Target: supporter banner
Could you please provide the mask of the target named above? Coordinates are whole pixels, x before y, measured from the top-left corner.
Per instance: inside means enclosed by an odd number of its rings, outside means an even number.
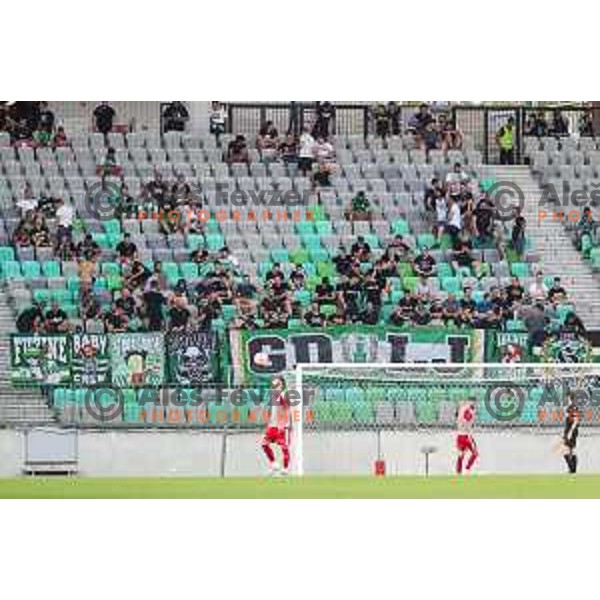
[[[483,362],[483,332],[476,330],[460,330],[452,331],[436,328],[417,328],[411,329],[375,326],[340,326],[323,329],[305,328],[292,330],[256,331],[231,332],[231,348],[235,382],[251,384],[258,383],[271,374],[290,370],[298,363],[351,363],[456,362]],[[271,366],[266,367],[255,364],[254,357],[259,353],[265,353],[270,357]]]
[[[18,335],[11,335],[11,381],[15,386],[24,387],[35,387],[41,385],[56,385],[70,382],[71,378],[70,359],[70,341],[67,335]]]
[[[123,333],[123,334],[109,334],[109,343],[112,372],[112,383],[121,387],[147,386],[162,385],[164,378],[164,350],[163,335],[159,333]]]
[[[598,360],[598,357],[594,355],[593,348],[589,341],[572,332],[564,331],[547,341],[543,349],[543,361],[548,362],[579,363],[594,362]]]
[[[73,382],[82,385],[93,385],[103,383],[107,383],[111,382],[110,365],[109,340],[107,334],[87,333],[85,334],[74,334],[72,338],[71,361]]]
[[[213,332],[197,331],[175,331],[167,334],[166,338],[167,354],[167,361],[169,382],[179,385],[198,385],[216,382],[217,363],[218,357],[216,336]]]
[[[485,362],[537,362],[536,358],[530,355],[528,348],[528,337],[527,333],[517,332],[503,332],[487,330],[485,334],[486,342]]]

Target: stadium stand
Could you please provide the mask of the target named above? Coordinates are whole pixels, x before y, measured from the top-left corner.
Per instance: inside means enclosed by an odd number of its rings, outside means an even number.
[[[594,138],[525,137],[524,155],[532,167],[487,164],[473,138],[422,107],[399,127],[396,106],[374,106],[372,133],[332,133],[329,115],[336,108],[319,102],[309,127],[291,137],[261,117],[253,134],[217,130],[223,114],[207,112],[214,132],[161,131],[160,119],[147,119],[143,131],[127,116],[127,130],[111,125],[105,134],[88,130],[92,117],[74,112],[61,129],[42,120],[0,134],[0,251],[2,356],[9,357],[7,334],[16,327],[21,332],[122,332],[174,330],[189,327],[225,334],[230,329],[322,328],[337,325],[438,325],[451,330],[480,328],[529,333],[536,316],[520,307],[540,299],[548,335],[564,327],[599,327],[600,313],[593,301],[599,291],[592,270],[600,268],[600,249],[595,226],[583,232],[555,219],[538,220],[534,198],[542,184],[566,180],[589,187],[599,176],[600,154]],[[321,398],[316,409],[321,423],[445,423],[448,410],[436,389],[421,404],[409,395],[389,401],[387,389],[369,393],[349,387],[341,397]],[[16,390],[15,406],[31,405],[36,417],[22,411],[18,419],[86,424],[91,419],[84,409],[85,387],[57,387],[47,393],[52,412],[33,391]],[[292,191],[309,199],[306,206],[248,207],[220,204],[224,187],[229,192]],[[508,223],[498,219],[486,191],[498,181],[514,181],[525,193],[524,210]],[[141,422],[134,410],[136,390],[128,389],[122,422],[129,425]],[[568,237],[571,233],[585,260],[581,258]],[[206,424],[220,425],[212,412]],[[9,380],[1,381],[4,399]],[[118,121],[124,107],[114,106]]]

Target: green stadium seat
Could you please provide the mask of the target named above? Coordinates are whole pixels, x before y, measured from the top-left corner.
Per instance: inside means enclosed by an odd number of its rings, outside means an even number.
[[[324,220],[318,220],[315,224],[317,233],[320,235],[332,235],[332,225],[330,221]]]
[[[318,247],[311,247],[309,251],[310,260],[315,263],[322,263],[326,262],[329,258],[329,254],[326,248]]]
[[[317,265],[317,272],[320,278],[327,277],[331,278],[335,276],[336,270],[334,264],[329,262],[319,262]]]
[[[302,237],[314,235],[315,231],[315,227],[313,222],[307,220],[303,220],[295,223],[295,229],[298,234]]]
[[[188,234],[186,241],[186,247],[192,251],[194,251],[204,247],[204,239],[202,235],[198,234]]]
[[[375,415],[374,404],[366,401],[352,403],[352,407],[354,420],[355,423],[365,425],[374,423],[375,419]]]
[[[429,248],[433,247],[436,243],[436,239],[433,234],[429,233],[422,233],[417,236],[417,248],[421,249],[426,247]]]
[[[302,244],[310,251],[312,249],[321,248],[321,237],[317,234],[303,234],[301,237]]]
[[[284,249],[274,249],[271,253],[272,260],[277,263],[287,263],[289,260],[288,250]]]
[[[457,294],[461,291],[461,280],[456,277],[446,277],[441,280],[442,289],[448,293]]]
[[[405,291],[410,293],[414,293],[416,289],[419,282],[419,278],[418,277],[414,277],[410,276],[412,277],[407,277],[403,278],[404,285],[405,289]]]
[[[408,223],[404,219],[400,219],[392,222],[392,233],[395,235],[407,235],[411,232]]]
[[[42,263],[42,271],[45,276],[49,278],[56,278],[61,276],[61,270],[59,262],[55,261],[46,261]]]
[[[206,236],[206,245],[208,250],[214,252],[220,250],[225,244],[224,238],[222,234],[216,233],[208,233]]]
[[[21,266],[20,262],[14,261],[8,261],[0,264],[0,268],[2,269],[2,273],[5,278],[13,280],[18,279],[22,279]]]
[[[180,263],[180,269],[181,275],[185,280],[190,280],[198,278],[198,264],[190,262]]]
[[[511,273],[514,277],[518,277],[520,279],[525,278],[529,276],[529,268],[527,263],[514,262],[511,266]]]
[[[299,290],[294,293],[294,299],[299,302],[301,306],[305,307],[310,305],[312,296],[309,291],[303,290]]]
[[[14,249],[11,247],[0,246],[0,263],[3,263],[9,261],[14,261],[15,256]]]
[[[293,264],[298,265],[303,265],[309,261],[309,254],[306,248],[301,247],[297,249],[289,251],[289,259]]]
[[[23,261],[21,264],[23,274],[26,279],[31,279],[36,278],[41,276],[41,271],[40,264],[35,261]]]

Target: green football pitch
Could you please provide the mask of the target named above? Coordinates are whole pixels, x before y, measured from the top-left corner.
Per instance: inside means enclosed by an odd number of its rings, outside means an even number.
[[[214,478],[127,478],[114,479],[86,478],[31,478],[0,479],[0,498],[131,498],[237,498],[241,499],[270,498],[276,499],[297,498],[309,499],[364,498],[436,498],[440,499],[499,498],[600,498],[600,476],[475,476],[459,479],[452,477],[392,477],[388,478],[362,477],[307,477],[302,479]]]

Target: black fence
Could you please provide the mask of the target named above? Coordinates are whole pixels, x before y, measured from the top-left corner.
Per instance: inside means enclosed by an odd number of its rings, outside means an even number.
[[[527,138],[542,137],[554,137],[559,138],[580,135],[594,135],[593,123],[599,115],[586,105],[545,105],[527,106],[507,103],[495,105],[452,105],[448,103],[436,103],[428,106],[436,118],[443,114],[463,135],[467,147],[481,152],[485,163],[496,164],[501,161],[498,133],[512,119],[514,131],[511,159],[514,164],[524,164]],[[305,128],[313,128],[317,119],[315,102],[281,102],[277,103],[228,103],[228,133],[242,134],[246,136],[254,136],[267,121],[272,121],[278,131],[299,134]],[[335,135],[360,135],[366,137],[376,135],[376,125],[373,113],[374,103],[334,103],[335,114],[330,123],[329,133]],[[399,105],[399,119],[402,134],[408,133],[410,119],[417,113],[421,102],[404,102]]]

